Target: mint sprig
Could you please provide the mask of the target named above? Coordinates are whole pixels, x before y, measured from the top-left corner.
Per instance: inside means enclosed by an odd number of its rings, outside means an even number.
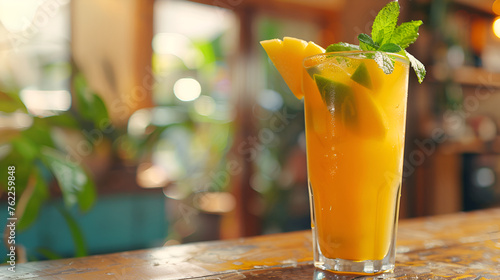
[[[341,43],[332,44],[326,48],[326,52],[331,52],[348,51],[352,51],[361,50],[359,46],[358,45],[348,44],[350,43],[339,42]]]
[[[389,42],[393,32],[396,27],[399,15],[400,7],[398,1],[394,1],[387,4],[377,15],[372,26],[372,30],[371,34],[374,41],[381,45]]]
[[[418,33],[419,27],[424,23],[420,20],[408,22],[403,23],[396,28],[392,34],[390,42],[397,44],[403,49],[405,49],[411,44],[415,42],[418,37]]]
[[[386,74],[390,74],[393,72],[394,68],[394,61],[387,55],[384,52],[378,51],[375,53],[374,59],[375,61],[383,71]]]
[[[425,77],[426,73],[425,66],[417,59],[412,55],[406,51],[404,51],[410,62],[410,64],[414,70],[417,75],[419,83],[423,83],[422,82]]]
[[[380,45],[373,40],[369,35],[363,33],[357,36],[362,50],[369,50],[373,51],[379,49],[380,47]]]
[[[378,51],[388,52],[397,53],[401,51],[402,49],[398,44],[392,43],[387,43],[378,48]]]
[[[379,66],[386,74],[390,74],[394,69],[394,60],[389,57],[386,53],[397,53],[407,57],[418,78],[420,84],[425,77],[426,73],[424,65],[417,59],[405,50],[408,46],[415,42],[419,35],[418,31],[423,22],[419,20],[407,22],[397,25],[400,7],[398,1],[392,1],[385,6],[377,15],[372,26],[371,36],[363,33],[358,36],[359,46],[343,42],[330,45],[326,50],[327,52],[344,51],[354,51],[359,50],[376,52],[373,57]]]

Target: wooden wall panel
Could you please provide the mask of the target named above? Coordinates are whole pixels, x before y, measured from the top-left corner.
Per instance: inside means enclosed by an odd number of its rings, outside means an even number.
[[[153,0],[74,0],[71,7],[72,33],[72,50],[74,62],[79,70],[83,72],[91,87],[102,96],[107,105],[112,120],[115,125],[125,125],[130,115],[137,109],[152,106],[151,95],[154,78],[151,71],[151,61],[152,51],[151,44],[153,33]]]

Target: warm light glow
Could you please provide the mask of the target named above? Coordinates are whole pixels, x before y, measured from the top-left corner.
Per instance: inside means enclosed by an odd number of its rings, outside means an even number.
[[[182,101],[192,101],[196,99],[200,96],[201,92],[201,87],[198,81],[192,78],[182,78],[177,81],[174,85],[174,93],[177,98]]]
[[[33,0],[14,1],[10,0],[0,0],[0,21],[6,29],[10,32],[21,32],[27,29],[30,25],[37,11],[41,4],[41,1]]]
[[[216,5],[212,6],[195,3],[188,1],[155,1],[154,17],[154,29],[162,33],[174,33],[183,34],[190,38],[201,41],[212,41],[229,28],[236,25],[236,18],[230,10],[222,8]],[[226,5],[234,8],[233,4]]]
[[[152,120],[152,115],[150,110],[146,109],[142,109],[137,111],[129,118],[127,130],[128,130],[129,135],[138,137],[144,135],[148,126],[149,126]]]
[[[215,213],[224,213],[232,211],[236,205],[236,201],[234,197],[231,193],[225,192],[207,192],[203,193],[200,193],[195,196],[194,200],[197,207],[206,212]]]
[[[167,54],[176,56],[181,59],[188,68],[193,69],[198,68],[203,65],[204,61],[204,57],[200,50],[195,47],[191,40],[187,37],[181,34],[173,33],[159,33],[154,36],[152,43],[152,47],[154,52],[158,54],[163,55]]]
[[[185,172],[184,168],[181,162],[179,161],[176,148],[170,144],[168,140],[164,139],[160,139],[157,144],[153,151],[151,160],[156,166],[160,166],[168,177],[169,183],[174,182],[181,178]]]
[[[183,189],[182,187],[177,184],[170,184],[170,185],[164,188],[163,189],[163,194],[167,197],[171,199],[177,200],[181,200],[186,198],[189,194],[189,193],[184,190]]]
[[[500,15],[500,0],[497,0],[493,3],[492,10],[495,14]]]
[[[160,54],[172,54],[183,58],[183,53],[187,50],[193,47],[193,46],[189,38],[181,34],[173,33],[159,33],[154,36],[152,43],[152,47],[154,52]]]
[[[30,89],[26,88],[28,89],[23,89],[20,93],[20,97],[23,102],[27,108],[30,114],[42,117],[52,116],[57,114],[56,111],[66,111],[70,109],[71,105],[71,95],[68,91],[64,90],[42,90]]]
[[[499,38],[500,38],[500,16],[498,17],[496,17],[493,23],[493,31],[495,35]]]
[[[137,178],[136,178],[138,185],[144,188],[154,188],[163,187],[168,184],[169,181],[166,173],[160,166],[154,165],[150,163],[143,163],[138,166],[137,174]]]
[[[0,129],[12,129],[21,130],[29,128],[33,123],[33,117],[27,114],[20,111],[18,111],[8,114],[4,114],[0,112]]]
[[[200,96],[196,101],[194,105],[194,108],[197,113],[204,116],[208,116],[212,115],[215,111],[216,107],[216,104],[213,98],[209,96]]]

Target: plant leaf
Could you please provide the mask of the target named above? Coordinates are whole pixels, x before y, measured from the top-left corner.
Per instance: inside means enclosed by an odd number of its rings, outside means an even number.
[[[9,94],[4,92],[0,92],[0,112],[2,112],[11,113],[16,111],[19,110],[26,113],[28,111],[27,110],[24,104],[20,98],[18,94]]]
[[[28,179],[33,169],[34,161],[31,159],[23,157],[22,155],[13,149],[12,148],[8,155],[0,159],[0,170],[8,170],[9,166],[15,166],[15,176],[16,192],[20,193],[24,191],[24,190],[28,184]],[[0,172],[0,188],[6,192],[8,188],[7,180],[9,175],[7,172]]]
[[[78,111],[83,118],[94,122],[95,127],[99,128],[101,126],[104,119],[109,119],[109,115],[105,104],[101,97],[95,92],[91,91],[82,75],[77,75],[74,79],[74,85]]]
[[[48,146],[52,147],[55,145],[51,134],[51,130],[52,128],[49,123],[45,118],[33,118],[33,125],[29,129],[22,131],[22,137],[28,139],[39,146]]]
[[[65,208],[59,207],[58,208],[58,209],[61,214],[64,218],[69,228],[71,235],[72,236],[75,248],[75,257],[79,257],[86,256],[87,254],[86,244],[82,231],[79,226],[77,222],[74,218]]]
[[[424,80],[426,73],[425,66],[417,59],[412,55],[406,51],[405,52],[405,53],[408,58],[410,62],[411,67],[413,68],[417,76],[419,83],[422,83],[423,79]]]
[[[377,51],[375,54],[374,60],[383,71],[386,74],[390,74],[393,72],[394,68],[394,62],[388,55],[383,52]]]
[[[92,96],[92,110],[93,116],[92,118],[94,122],[94,124],[97,129],[101,129],[103,124],[103,121],[109,120],[109,117],[106,105],[102,99],[98,94],[94,93]]]
[[[400,7],[398,1],[394,1],[387,4],[377,15],[374,21],[371,34],[373,39],[377,44],[382,45],[389,41],[396,27],[399,15],[399,11]]]
[[[76,99],[76,107],[83,118],[88,119],[92,119],[92,102],[90,94],[88,90],[87,84],[85,80],[82,75],[76,75],[73,80],[74,92]]]
[[[95,186],[92,180],[80,166],[74,163],[57,150],[47,147],[43,147],[41,152],[43,161],[55,176],[63,195],[63,200],[68,208],[78,203],[82,211],[88,211],[94,203],[96,195]]]
[[[396,44],[392,43],[387,43],[383,45],[377,50],[380,51],[396,53],[401,51],[402,49],[401,47]]]
[[[35,143],[33,138],[26,137],[22,134],[21,137],[16,138],[11,141],[12,146],[15,152],[19,154],[20,156],[28,161],[33,161],[39,155],[40,147],[37,143]]]
[[[34,168],[31,176],[28,182],[28,186],[26,188],[22,193],[19,200],[17,210],[17,214],[19,214],[19,220],[17,226],[17,228],[20,232],[28,228],[37,218],[41,208],[42,204],[49,198],[49,194],[48,187],[37,168]]]
[[[351,51],[360,50],[360,48],[359,46],[343,42],[339,42],[341,43],[332,44],[326,48],[326,52],[347,51]]]
[[[377,50],[379,47],[379,45],[373,41],[373,40],[369,35],[362,33],[358,35],[358,39],[360,43],[360,47],[364,50],[368,50],[366,51],[373,50]]]
[[[424,23],[420,20],[415,21],[407,22],[401,24],[395,29],[389,42],[399,45],[402,49],[406,49],[409,45],[415,42],[419,35],[418,31],[420,26]]]
[[[47,117],[45,119],[49,124],[51,127],[54,126],[66,127],[71,128],[78,129],[82,128],[80,126],[73,116],[72,116],[68,113],[64,113],[66,114],[63,114]]]

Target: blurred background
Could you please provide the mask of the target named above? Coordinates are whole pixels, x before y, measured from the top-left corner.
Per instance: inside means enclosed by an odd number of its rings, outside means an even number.
[[[314,41],[325,47],[338,40],[357,44],[356,34],[369,33],[374,16],[389,1],[337,0],[194,0],[0,0],[0,221],[7,222],[8,166],[15,166],[17,234],[18,256],[30,261],[108,253],[197,241],[233,238],[310,228],[304,134],[303,103],[295,98],[259,45],[260,40],[290,36]],[[401,21],[421,19],[420,39],[408,50],[426,65],[429,74],[421,86],[411,74],[401,212],[401,219],[500,206],[500,140],[498,131],[500,120],[500,0],[401,0]],[[0,254],[5,256],[5,236],[0,249]]]

